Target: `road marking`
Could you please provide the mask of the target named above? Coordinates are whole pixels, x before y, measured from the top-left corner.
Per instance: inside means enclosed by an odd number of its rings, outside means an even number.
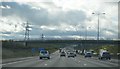
[[[84,64],[85,67],[87,64]]]
[[[43,64],[46,66],[47,66],[47,64]]]
[[[76,59],[74,58],[73,58],[71,59]]]
[[[79,62],[81,62],[80,60]]]
[[[29,61],[34,59],[30,59],[28,60],[18,61],[7,63],[1,65],[5,65],[14,64],[17,63]],[[40,61],[42,61],[41,59]]]
[[[29,61],[31,60],[26,60],[22,61],[18,61],[9,63],[3,64],[1,65],[6,65],[13,64],[21,62]]]

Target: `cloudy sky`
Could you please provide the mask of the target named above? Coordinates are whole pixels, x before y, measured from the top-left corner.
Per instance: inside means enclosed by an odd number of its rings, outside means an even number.
[[[40,39],[42,34],[44,34],[45,39],[84,39],[86,36],[86,31],[87,33],[87,38],[90,39],[96,39],[97,35],[98,15],[96,14],[100,14],[99,16],[100,26],[100,35],[101,39],[117,39],[118,35],[118,0],[105,0],[107,1],[101,0],[53,0],[49,1],[45,0],[44,1],[40,0],[39,2],[34,2],[31,0],[26,2],[14,1],[16,0],[9,2],[0,2],[0,10],[1,14],[0,19],[0,37],[1,35],[0,39],[24,39],[25,29],[26,22],[28,21],[29,24],[31,28],[30,29],[30,37],[31,39],[34,38]],[[94,12],[95,14],[91,14]],[[106,14],[101,14],[103,13],[105,13]]]

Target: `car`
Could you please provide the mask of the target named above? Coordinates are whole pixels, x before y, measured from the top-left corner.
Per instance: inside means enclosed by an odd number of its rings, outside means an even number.
[[[60,57],[64,56],[65,58],[66,54],[63,50],[60,54]]]
[[[74,52],[74,55],[77,56],[76,52]]]
[[[74,58],[76,56],[74,52],[69,52],[67,55],[68,59],[69,57],[73,57]]]
[[[40,51],[39,55],[39,59],[45,58],[50,59],[50,55],[48,51],[44,50],[43,50],[41,51]]]
[[[71,52],[69,51],[68,49],[67,54]]]
[[[109,52],[103,52],[100,56],[99,54],[99,59],[102,59],[100,60],[105,59],[109,59],[110,61],[111,57],[111,56]]]
[[[59,50],[59,53],[61,53],[62,49],[61,47]]]
[[[86,58],[87,57],[92,57],[92,53],[90,52],[86,52],[84,57]]]
[[[103,59],[109,59],[110,61],[111,57],[111,54],[107,51],[108,50],[100,49],[98,59],[102,60]]]

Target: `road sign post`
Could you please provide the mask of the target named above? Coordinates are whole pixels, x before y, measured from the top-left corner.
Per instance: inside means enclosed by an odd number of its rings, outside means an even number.
[[[43,48],[38,48],[39,51],[46,50]]]
[[[32,50],[32,56],[33,56],[35,52],[35,48],[32,48],[31,52]]]

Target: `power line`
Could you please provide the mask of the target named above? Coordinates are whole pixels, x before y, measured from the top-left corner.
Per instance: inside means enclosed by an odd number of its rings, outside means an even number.
[[[25,28],[25,37],[24,38],[25,42],[25,46],[27,46],[27,42],[29,39],[29,30],[30,32],[29,28],[30,28],[28,21],[27,22]]]
[[[25,40],[29,40],[29,30],[30,32],[29,28],[30,28],[28,21],[27,22],[25,28]]]
[[[43,41],[44,39],[44,35],[43,33],[41,38],[42,38]]]

